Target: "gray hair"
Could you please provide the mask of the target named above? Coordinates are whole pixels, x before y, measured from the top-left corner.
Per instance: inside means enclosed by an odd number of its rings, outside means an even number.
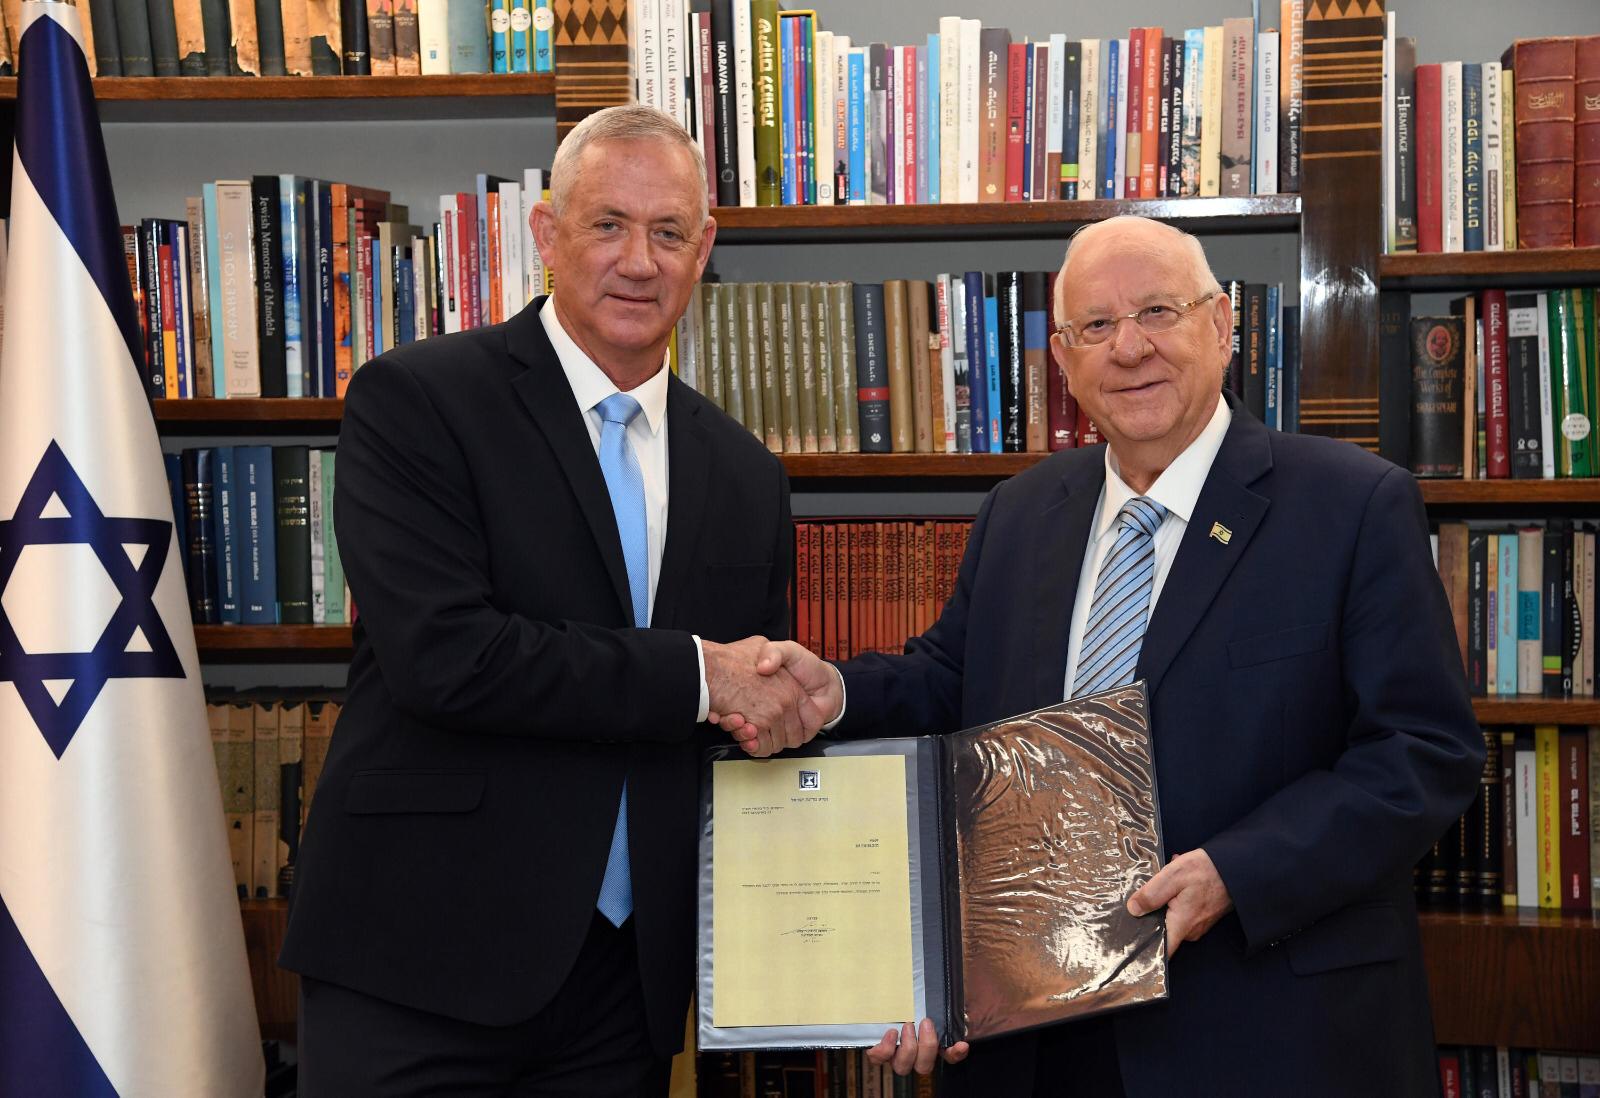
[[[559,216],[579,172],[579,166],[584,150],[595,142],[653,140],[663,142],[685,150],[689,156],[699,181],[705,180],[706,168],[704,156],[698,144],[678,122],[669,115],[655,108],[635,103],[630,103],[603,109],[586,117],[572,129],[558,147],[551,169],[551,205]],[[708,216],[709,208],[706,187],[697,187],[701,220]]]
[[[1138,215],[1119,215],[1083,227],[1070,238],[1057,280],[1056,300],[1051,305],[1055,320],[1058,324],[1066,319],[1060,315],[1068,288],[1067,273],[1075,249],[1084,239],[1092,240],[1099,235],[1136,225],[1149,226],[1169,236],[1171,248],[1177,251],[1186,262],[1194,281],[1196,295],[1219,292],[1221,288],[1209,265],[1202,245],[1196,237],[1168,224]]]

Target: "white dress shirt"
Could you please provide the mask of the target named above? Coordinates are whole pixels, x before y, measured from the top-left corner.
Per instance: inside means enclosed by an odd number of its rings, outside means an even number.
[[[1166,513],[1153,538],[1156,561],[1152,593],[1148,612],[1151,618],[1201,492],[1232,418],[1226,401],[1219,395],[1215,412],[1201,432],[1158,477],[1144,496],[1165,508]],[[1062,698],[1070,698],[1101,562],[1115,541],[1117,518],[1125,502],[1138,495],[1121,477],[1118,463],[1109,445],[1105,452],[1106,477],[1089,532],[1073,608]]]
[[[645,499],[648,571],[647,606],[652,615],[659,579],[668,515],[667,393],[670,374],[666,361],[657,373],[627,393],[640,403],[641,411],[627,427],[627,434],[640,468]],[[598,458],[603,421],[597,405],[621,390],[566,333],[556,312],[553,294],[542,306],[539,316],[573,393]],[[704,720],[710,708],[700,637],[694,638],[700,675],[700,701],[697,720]]]

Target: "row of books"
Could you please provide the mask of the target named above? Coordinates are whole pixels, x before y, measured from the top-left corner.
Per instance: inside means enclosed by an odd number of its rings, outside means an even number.
[[[1600,476],[1600,442],[1595,433],[1599,367],[1595,289],[1580,287],[1535,291],[1488,290],[1453,300],[1449,316],[1410,316],[1408,295],[1384,293],[1380,301],[1380,368],[1386,400],[1410,411],[1407,436],[1384,455],[1407,466],[1418,476],[1511,479]]]
[[[932,1076],[896,1076],[888,1065],[874,1065],[867,1060],[862,1049],[828,1049],[811,1051],[702,1052],[697,1059],[697,1098],[890,1098],[933,1098],[935,1088]]]
[[[1437,1050],[1442,1098],[1600,1098],[1600,1057],[1502,1046],[1446,1046]]]
[[[548,288],[550,276],[533,245],[528,220],[533,204],[546,194],[544,170],[528,169],[519,181],[478,172],[473,189],[439,196],[439,220],[425,227],[412,224],[408,207],[390,202],[388,191],[285,174],[204,183],[201,196],[187,198],[185,220],[149,218],[123,229],[124,249],[144,337],[147,387],[152,397],[342,397],[355,368],[388,348],[432,335],[502,321]]]
[[[236,885],[240,899],[284,897],[290,893],[300,835],[342,705],[326,696],[288,697],[280,687],[254,691],[233,693],[213,692],[208,697],[207,710]]]
[[[869,652],[900,653],[907,637],[919,635],[935,622],[953,590],[973,521],[964,519],[796,521],[796,578],[792,595],[794,640],[826,659],[846,659]]]
[[[1470,687],[1476,695],[1595,696],[1595,525],[1560,518],[1521,526],[1456,522],[1440,523],[1435,535],[1436,561],[1450,608]]]
[[[1074,400],[1050,354],[1048,333],[1056,272],[942,273],[929,280],[899,279],[878,283],[706,283],[697,287],[675,335],[676,367],[684,382],[698,389],[777,453],[850,452],[981,453],[1042,452],[1098,443],[1098,432]],[[1234,305],[1234,353],[1227,381],[1252,413],[1272,427],[1291,430],[1297,427],[1298,308],[1283,306],[1280,285],[1225,283]]]
[[[1417,64],[1415,39],[1395,36],[1395,14],[1391,11],[1384,49],[1384,246],[1388,252],[1455,252],[1600,245],[1600,36],[1517,40],[1498,61]]]
[[[1483,730],[1487,754],[1477,797],[1466,813],[1435,843],[1416,868],[1415,881],[1419,900],[1433,907],[1477,909],[1525,908],[1582,913],[1594,912],[1600,873],[1600,837],[1594,825],[1600,810],[1600,728],[1544,726]]]
[[[1269,194],[1298,191],[1300,175],[1303,0],[1282,0],[1280,30],[1246,16],[1168,36],[1161,27],[1134,27],[1124,39],[1077,39],[1060,32],[1038,42],[1012,40],[1011,31],[956,17],[940,18],[937,31],[910,45],[853,44],[848,36],[824,31],[814,10],[779,11],[778,0],[711,0],[708,11],[697,11],[685,0],[644,0],[630,4],[630,55],[636,98],[679,118],[706,153],[710,199],[719,205],[896,204]]]
[[[75,0],[80,10],[91,73],[97,76],[184,76],[425,75],[459,73],[553,72],[554,15],[547,0]],[[14,75],[18,27],[3,26],[0,36],[0,75]]]
[[[334,534],[335,450],[292,445],[193,448],[165,456],[193,621],[199,624],[340,624],[353,621],[353,610]]]

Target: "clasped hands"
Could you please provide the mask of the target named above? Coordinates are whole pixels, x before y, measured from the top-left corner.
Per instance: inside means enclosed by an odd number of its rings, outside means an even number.
[[[731,644],[702,643],[710,705],[707,721],[730,733],[748,755],[764,758],[810,741],[825,724],[838,717],[843,705],[842,685],[837,672],[806,649],[793,642],[773,642],[761,637],[753,637]]]

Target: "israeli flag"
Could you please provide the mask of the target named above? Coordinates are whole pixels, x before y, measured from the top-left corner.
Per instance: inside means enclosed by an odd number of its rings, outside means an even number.
[[[3,346],[0,350],[0,1095],[230,1098],[263,1093],[264,1068],[178,545],[157,435],[141,383],[141,343],[76,9],[66,2],[23,3]]]

